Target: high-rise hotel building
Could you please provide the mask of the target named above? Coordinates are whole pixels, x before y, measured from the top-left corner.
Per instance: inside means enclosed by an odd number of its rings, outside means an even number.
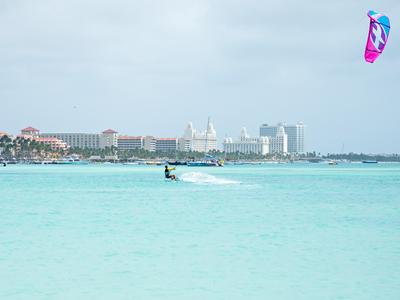
[[[287,153],[304,153],[305,151],[304,138],[305,140],[304,131],[305,126],[303,122],[299,122],[294,125],[288,125],[284,123],[280,123],[275,126],[271,126],[267,124],[260,125],[260,136],[275,137],[277,136],[279,126],[284,128],[284,133],[287,134]]]

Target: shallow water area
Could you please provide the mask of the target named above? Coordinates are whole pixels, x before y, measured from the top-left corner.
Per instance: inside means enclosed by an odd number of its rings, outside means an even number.
[[[400,271],[400,164],[385,164],[369,165],[352,163],[335,166],[320,164],[296,164],[248,166],[228,166],[221,168],[178,167],[175,173],[181,181],[169,182],[163,178],[163,167],[124,165],[89,165],[85,166],[35,165],[10,165],[0,170],[0,299],[361,299],[400,299],[399,283]]]

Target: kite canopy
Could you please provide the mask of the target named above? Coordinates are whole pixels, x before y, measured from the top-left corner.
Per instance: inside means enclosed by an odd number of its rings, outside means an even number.
[[[369,11],[368,14],[370,21],[369,33],[367,42],[364,56],[366,61],[370,63],[373,63],[383,51],[386,45],[388,39],[390,28],[390,22],[388,17],[382,14],[373,11]]]

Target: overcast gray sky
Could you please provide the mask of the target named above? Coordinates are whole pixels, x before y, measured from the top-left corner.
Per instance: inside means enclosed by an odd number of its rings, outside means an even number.
[[[181,136],[188,121],[193,121],[196,128],[204,129],[210,115],[221,140],[225,135],[236,136],[244,125],[252,135],[257,135],[259,124],[286,121],[291,124],[302,119],[307,125],[307,151],[340,152],[344,142],[345,151],[366,152],[400,152],[399,116],[400,108],[400,1],[337,0],[333,1],[299,0],[262,1],[256,0],[206,0],[202,1],[174,0],[162,1],[106,0],[0,0],[0,101],[1,105],[0,130],[13,133],[30,124],[44,132],[98,132],[110,127],[124,134],[140,135]],[[366,13],[370,9],[382,12],[391,17],[392,29],[385,53],[372,65],[365,63],[363,57],[369,23]]]

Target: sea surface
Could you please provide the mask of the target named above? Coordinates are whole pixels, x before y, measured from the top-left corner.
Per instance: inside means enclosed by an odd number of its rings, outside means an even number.
[[[227,166],[223,168],[200,168],[178,167],[176,173],[181,180],[177,182],[166,181],[163,177],[163,167],[149,166],[115,165],[58,166],[54,165],[11,165],[0,169],[0,299],[264,299],[319,299],[400,300],[400,164],[382,164],[372,165],[351,163],[334,166],[323,164],[271,164],[259,166]]]

